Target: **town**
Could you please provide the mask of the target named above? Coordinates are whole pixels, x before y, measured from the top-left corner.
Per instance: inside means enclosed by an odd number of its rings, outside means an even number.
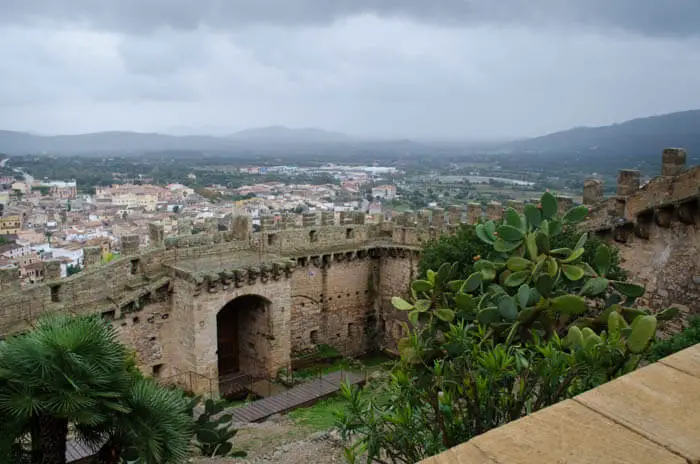
[[[502,200],[532,198],[537,191],[533,182],[499,177],[479,176],[479,171],[470,171],[467,176],[436,175],[426,172],[421,175],[407,175],[406,171],[393,166],[326,164],[310,167],[289,165],[229,167],[227,172],[244,175],[249,184],[234,186],[218,184],[202,185],[198,183],[198,170],[188,173],[183,183],[156,184],[148,173],[129,176],[119,172],[112,172],[112,185],[82,185],[76,180],[39,180],[19,167],[12,167],[13,158],[4,158],[0,163],[4,173],[0,183],[0,269],[19,268],[22,286],[40,283],[44,278],[44,266],[47,261],[60,261],[60,276],[67,277],[81,271],[84,266],[83,248],[96,246],[102,249],[102,259],[105,263],[120,255],[120,236],[138,235],[142,249],[149,246],[148,223],[162,223],[166,235],[175,235],[185,229],[194,234],[218,229],[225,230],[233,216],[249,216],[254,230],[259,230],[262,216],[271,216],[274,222],[280,222],[285,214],[357,211],[367,213],[371,221],[387,220],[411,210],[432,207],[449,207],[472,198],[484,205]]]

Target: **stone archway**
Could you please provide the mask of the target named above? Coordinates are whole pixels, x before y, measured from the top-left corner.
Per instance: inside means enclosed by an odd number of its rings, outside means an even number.
[[[271,302],[262,296],[253,294],[247,294],[235,298],[222,307],[216,316],[217,328],[217,350],[219,383],[222,391],[245,387],[245,383],[267,375],[270,352],[270,337],[271,333],[270,314]]]

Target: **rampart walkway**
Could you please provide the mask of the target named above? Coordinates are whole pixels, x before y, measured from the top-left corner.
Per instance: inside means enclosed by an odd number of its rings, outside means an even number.
[[[615,463],[620,464],[700,464],[700,344],[698,344],[585,393],[483,434],[463,444],[423,461],[422,464],[541,464],[552,463],[585,464]]]

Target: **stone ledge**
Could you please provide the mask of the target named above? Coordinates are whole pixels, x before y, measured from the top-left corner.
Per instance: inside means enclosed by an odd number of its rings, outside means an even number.
[[[684,372],[690,375],[700,378],[700,344],[684,350],[669,356],[660,360],[659,363],[666,365]]]
[[[700,414],[689,414],[689,410],[700,401],[700,379],[663,364],[655,363],[576,397],[574,400],[636,433],[662,446],[694,463],[700,462]]]

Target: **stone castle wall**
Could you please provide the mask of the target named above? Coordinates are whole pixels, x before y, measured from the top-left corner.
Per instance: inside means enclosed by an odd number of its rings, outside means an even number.
[[[265,375],[290,366],[292,357],[321,344],[327,344],[348,355],[357,355],[375,347],[393,344],[385,341],[385,319],[394,317],[390,302],[391,292],[401,293],[406,288],[418,258],[418,243],[455,230],[455,226],[444,225],[444,210],[434,226],[428,217],[428,233],[418,232],[416,224],[406,224],[400,243],[394,243],[393,222],[366,223],[365,215],[354,214],[337,217],[305,215],[303,225],[288,220],[275,223],[264,217],[260,232],[252,232],[248,218],[236,218],[230,230],[205,234],[163,237],[162,226],[153,223],[149,228],[150,249],[140,250],[138,236],[123,237],[120,258],[102,265],[97,257],[92,258],[83,272],[65,279],[48,280],[36,286],[21,288],[15,275],[6,271],[0,278],[0,336],[25,331],[35,319],[48,312],[100,313],[114,324],[122,341],[134,348],[144,371],[160,377],[190,376],[190,386],[198,391],[216,390],[215,380],[218,374],[217,313],[238,296],[257,295],[267,302],[267,307],[240,320],[240,338],[241,368],[254,375]]]
[[[596,187],[596,195],[590,192],[587,198],[591,203],[591,213],[583,228],[609,240],[619,248],[623,267],[630,272],[630,279],[647,285],[647,292],[640,302],[655,310],[677,305],[689,313],[700,313],[700,232],[697,227],[700,222],[700,166],[685,168],[686,153],[681,149],[665,149],[662,155],[662,175],[654,178],[644,185],[640,186],[638,171],[622,170],[618,179],[617,195],[606,199],[602,199],[602,189]]]

